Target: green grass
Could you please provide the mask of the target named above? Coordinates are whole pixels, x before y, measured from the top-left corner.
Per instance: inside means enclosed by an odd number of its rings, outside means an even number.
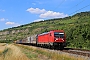
[[[33,60],[36,60],[38,56],[39,55],[27,49],[23,49],[22,51],[26,54],[27,57]]]
[[[26,54],[28,58],[30,58],[32,60],[41,60],[39,59],[47,60],[51,59],[52,60],[74,60],[78,59],[79,60],[84,60],[82,58],[78,57],[73,57],[72,55],[72,57],[67,54],[61,54],[53,52],[48,51],[43,49],[38,48],[34,48],[30,46],[16,45],[19,46],[21,48],[22,52]],[[45,59],[45,57],[46,57],[46,58]]]
[[[7,52],[8,52],[9,48],[5,48],[5,50],[1,53],[0,54],[0,58],[1,56],[3,60],[4,60]]]
[[[0,55],[4,55],[3,56],[7,53],[9,49],[8,48],[4,48],[6,49],[1,53],[0,54]]]

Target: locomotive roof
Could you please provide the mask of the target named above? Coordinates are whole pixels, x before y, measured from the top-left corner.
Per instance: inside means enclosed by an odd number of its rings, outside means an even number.
[[[64,30],[52,30],[50,31],[59,32],[64,32]],[[46,32],[39,34],[40,35],[44,35],[49,33],[51,32]]]
[[[48,34],[50,32],[45,32],[41,34],[38,35],[40,35]]]

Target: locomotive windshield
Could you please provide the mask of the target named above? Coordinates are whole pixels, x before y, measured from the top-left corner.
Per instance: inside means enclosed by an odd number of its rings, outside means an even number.
[[[64,38],[64,33],[60,32],[55,32],[54,35],[54,37],[59,38]]]

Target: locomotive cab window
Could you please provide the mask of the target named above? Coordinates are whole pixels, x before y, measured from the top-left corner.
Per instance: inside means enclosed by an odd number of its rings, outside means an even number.
[[[64,38],[64,33],[60,32],[55,32],[54,35],[56,38]]]

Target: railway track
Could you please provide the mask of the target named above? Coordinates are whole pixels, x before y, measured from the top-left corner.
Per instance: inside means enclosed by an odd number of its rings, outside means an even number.
[[[79,55],[90,57],[90,50],[78,49],[72,48],[68,48],[66,49],[65,47],[65,49],[61,51],[66,52]],[[68,50],[67,51],[67,49],[68,49]]]
[[[71,48],[66,48],[66,47],[63,49],[51,49],[47,47],[43,46],[38,46],[38,49],[39,48],[45,49],[55,52],[53,51],[57,52],[56,51],[59,53],[63,52],[73,54],[82,56],[89,57],[90,59],[90,50],[79,49]],[[32,45],[28,44],[24,44],[27,45],[33,46],[36,47],[33,43]]]

